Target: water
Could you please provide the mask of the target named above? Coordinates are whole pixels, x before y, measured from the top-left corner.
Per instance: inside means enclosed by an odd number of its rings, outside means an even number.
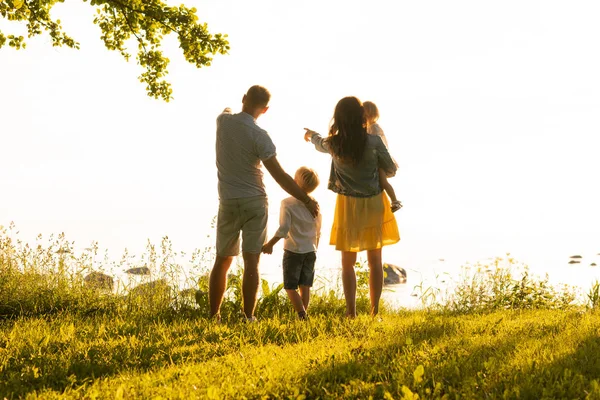
[[[383,297],[391,305],[398,308],[414,308],[422,306],[420,295],[430,289],[439,289],[438,297],[451,291],[454,283],[459,280],[465,266],[490,265],[496,257],[508,258],[503,248],[514,249],[510,254],[516,262],[528,265],[532,274],[541,278],[548,274],[550,283],[557,286],[565,284],[576,287],[580,293],[585,293],[600,276],[600,247],[593,236],[586,241],[583,237],[545,242],[541,247],[533,242],[515,240],[511,243],[484,237],[480,240],[467,240],[460,238],[443,240],[407,234],[399,244],[383,248],[383,261],[399,266],[407,270],[407,283],[385,287]],[[131,276],[124,273],[128,268],[144,265],[148,259],[144,249],[132,249],[123,263],[115,261],[122,258],[112,253],[103,258],[101,250],[98,256],[90,257],[93,269],[103,271],[115,277],[120,288],[130,288],[140,283],[160,278],[157,274],[147,277]],[[340,254],[331,246],[324,244],[319,248],[316,269],[315,290],[335,288],[341,293],[341,275]],[[191,253],[183,254],[175,249],[169,263],[177,266],[179,288],[195,287],[198,276],[208,271],[212,265],[212,238],[209,234],[203,243],[208,246],[205,261],[190,263]],[[261,277],[274,286],[282,282],[281,260],[284,252],[279,245],[272,255],[263,255],[261,259]],[[32,237],[12,231],[9,235],[35,246],[37,241]],[[75,256],[89,250],[77,243],[73,245]],[[366,252],[358,255],[358,262],[366,264]],[[157,252],[160,253],[160,242],[154,242]],[[572,255],[580,255],[582,259],[571,259]],[[568,264],[573,260],[580,261],[576,264]],[[44,239],[39,244],[45,246]]]

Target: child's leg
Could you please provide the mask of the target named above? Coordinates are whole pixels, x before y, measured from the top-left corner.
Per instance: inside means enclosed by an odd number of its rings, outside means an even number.
[[[310,253],[306,253],[303,262],[302,269],[299,280],[299,289],[303,304],[305,310],[309,310],[308,309],[310,298],[310,289],[313,284],[314,280],[315,270],[316,256],[316,252],[312,252]]]
[[[387,194],[390,198],[391,202],[396,202],[397,200],[395,192],[393,188],[389,182],[388,183],[387,177],[385,173],[382,169],[379,169],[379,178],[380,184],[382,188]]]
[[[302,300],[303,305],[305,310],[309,310],[308,309],[310,298],[310,286],[308,286],[300,285],[299,287],[300,293]]]
[[[285,250],[283,260],[283,272],[284,288],[295,310],[301,318],[306,317],[306,312],[303,303],[302,298],[298,292],[299,281],[303,264],[304,255],[291,252]]]
[[[300,314],[305,312],[305,308],[303,303],[303,299],[300,295],[297,290],[290,289],[286,289],[286,292],[296,312]]]
[[[384,171],[381,169],[379,169],[379,176],[380,184],[382,188],[387,194],[390,198],[391,202],[391,208],[392,212],[399,210],[402,206],[400,202],[397,199],[394,189],[388,181]]]

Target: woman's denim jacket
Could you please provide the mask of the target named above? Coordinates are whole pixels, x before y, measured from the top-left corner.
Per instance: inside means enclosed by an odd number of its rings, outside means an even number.
[[[367,135],[365,152],[361,160],[358,164],[344,163],[335,157],[332,158],[331,170],[329,179],[328,188],[334,192],[345,196],[365,198],[375,196],[382,192],[379,180],[379,169],[383,169],[389,178],[395,175],[397,167],[380,137],[375,135]],[[331,154],[329,146],[325,138],[318,134],[313,134],[311,141],[315,146],[318,151]]]

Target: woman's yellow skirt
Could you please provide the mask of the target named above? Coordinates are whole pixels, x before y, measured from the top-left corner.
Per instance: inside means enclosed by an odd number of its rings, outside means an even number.
[[[336,250],[354,252],[377,249],[399,242],[400,236],[395,216],[391,211],[391,206],[387,195],[383,192],[378,195],[367,198],[350,197],[338,194],[337,199],[330,239],[330,244],[335,245]]]

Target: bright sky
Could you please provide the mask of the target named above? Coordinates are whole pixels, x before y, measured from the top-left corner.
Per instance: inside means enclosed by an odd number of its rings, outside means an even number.
[[[384,250],[385,260],[416,270],[440,257],[460,263],[511,252],[527,262],[565,267],[570,254],[581,253],[587,262],[600,252],[600,194],[598,189],[600,117],[600,26],[597,22],[600,6],[596,0],[570,2],[546,0],[482,1],[306,1],[298,3],[275,1],[185,1],[214,32],[229,33],[231,55],[216,57],[212,67],[199,70],[184,61],[173,37],[166,42],[175,100],[168,104],[148,98],[138,79],[139,67],[102,47],[89,3],[69,2],[55,6],[54,14],[81,44],[81,51],[52,47],[46,35],[29,42],[26,51],[0,50],[0,226],[14,221],[24,237],[62,232],[84,248],[94,239],[118,258],[126,246],[133,254],[142,252],[147,238],[156,241],[168,234],[176,249],[188,251],[203,246],[218,205],[214,153],[215,118],[226,105],[239,110],[243,93],[252,83],[267,86],[273,94],[270,110],[257,122],[271,133],[283,166],[291,173],[301,165],[313,166],[324,182],[315,194],[322,206],[327,236],[335,198],[326,188],[330,160],[302,141],[304,126],[325,133],[336,102],[346,94],[377,102],[392,154],[400,164],[399,175],[391,181],[405,206],[397,215],[403,242]],[[275,231],[282,191],[270,178],[267,183],[271,201],[271,232]],[[320,259],[338,256],[325,244]],[[265,262],[279,264],[280,252]]]

